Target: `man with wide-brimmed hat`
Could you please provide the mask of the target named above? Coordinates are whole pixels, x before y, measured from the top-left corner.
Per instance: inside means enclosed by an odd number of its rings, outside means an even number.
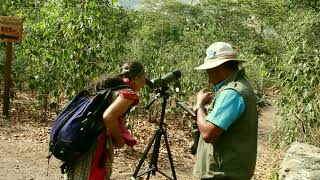
[[[197,158],[193,173],[197,177],[203,179],[242,180],[249,180],[253,175],[256,163],[257,145],[257,132],[258,120],[256,104],[256,98],[252,88],[245,76],[244,70],[239,70],[238,65],[246,61],[237,58],[237,54],[230,44],[222,42],[216,42],[208,47],[206,53],[206,57],[203,64],[195,68],[199,70],[206,70],[209,81],[214,87],[212,91],[204,89],[198,92],[195,108],[197,117],[197,124],[200,132],[200,136],[198,144],[196,158]],[[207,112],[206,106],[212,102]]]

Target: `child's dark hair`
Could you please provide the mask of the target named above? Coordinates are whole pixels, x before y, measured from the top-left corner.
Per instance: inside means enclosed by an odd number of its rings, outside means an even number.
[[[122,66],[122,68],[121,73],[117,74],[106,75],[102,76],[99,80],[88,88],[89,91],[92,92],[97,92],[101,90],[116,86],[123,85],[123,78],[127,78],[131,80],[143,74],[144,74],[144,69],[141,63],[136,61],[130,61],[126,63]]]

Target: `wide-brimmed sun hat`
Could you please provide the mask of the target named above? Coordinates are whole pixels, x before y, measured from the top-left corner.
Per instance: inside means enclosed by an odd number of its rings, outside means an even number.
[[[246,60],[241,60],[237,58],[237,54],[236,52],[230,44],[223,42],[215,42],[208,47],[206,51],[206,57],[203,64],[194,69],[203,70],[214,68],[228,61],[234,60],[232,61],[237,61],[240,63],[246,62],[244,61]]]

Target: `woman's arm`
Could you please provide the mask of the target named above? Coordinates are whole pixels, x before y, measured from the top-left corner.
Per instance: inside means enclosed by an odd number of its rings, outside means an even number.
[[[115,140],[114,145],[118,148],[120,148],[124,146],[124,140],[122,137],[119,126],[119,122],[118,121],[120,116],[122,116],[128,109],[133,102],[133,100],[127,99],[123,97],[119,96],[118,96],[114,102],[104,111],[103,118],[104,123],[106,128],[110,131],[111,131],[113,139]]]

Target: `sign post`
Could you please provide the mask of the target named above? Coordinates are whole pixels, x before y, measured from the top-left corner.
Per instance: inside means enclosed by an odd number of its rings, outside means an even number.
[[[10,96],[11,78],[10,76],[11,74],[12,53],[12,44],[11,42],[7,42],[5,46],[5,53],[4,77],[4,86],[3,103],[3,115],[7,118],[9,118],[9,112]]]
[[[21,41],[22,36],[23,24],[22,18],[17,17],[1,16],[0,17],[0,41],[6,42],[5,43],[5,51],[4,80],[4,84],[3,105],[3,115],[7,118],[9,118],[10,93],[11,83],[12,83],[11,79],[11,75],[12,53],[12,44],[13,42],[20,43]]]

